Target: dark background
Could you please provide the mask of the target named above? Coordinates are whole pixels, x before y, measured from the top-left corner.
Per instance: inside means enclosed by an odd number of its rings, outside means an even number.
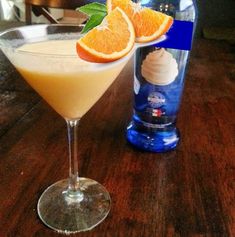
[[[235,28],[235,0],[197,0],[198,9],[198,13],[199,19],[198,17],[197,33],[200,35],[204,27],[209,27],[230,28]]]

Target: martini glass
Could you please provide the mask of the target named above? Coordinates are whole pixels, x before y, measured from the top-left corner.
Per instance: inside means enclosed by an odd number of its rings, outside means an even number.
[[[107,190],[100,184],[92,179],[79,177],[78,172],[77,147],[77,127],[81,118],[98,100],[116,78],[131,56],[131,54],[121,59],[111,63],[101,64],[86,62],[78,58],[76,51],[76,42],[81,35],[82,28],[78,26],[52,25],[35,25],[11,29],[0,34],[0,46],[3,52],[23,77],[41,97],[45,99],[49,105],[63,117],[67,123],[69,150],[69,178],[55,183],[46,189],[39,199],[37,207],[38,215],[45,225],[57,231],[64,233],[74,233],[91,229],[103,221],[109,212],[111,203],[110,196]]]
[[[111,200],[108,191],[99,183],[89,178],[79,177],[78,172],[77,147],[77,127],[81,118],[98,100],[112,83],[119,74],[137,48],[157,43],[164,40],[165,36],[152,42],[141,44],[135,44],[132,51],[124,57],[114,62],[100,64],[87,62],[82,60],[77,56],[76,49],[76,42],[81,35],[82,27],[78,26],[58,25],[35,25],[11,29],[0,34],[0,47],[3,52],[23,77],[54,110],[64,118],[67,124],[69,151],[69,179],[61,180],[53,184],[44,191],[39,200],[37,207],[38,215],[45,225],[59,232],[66,234],[89,230],[93,228],[104,220],[110,211]]]

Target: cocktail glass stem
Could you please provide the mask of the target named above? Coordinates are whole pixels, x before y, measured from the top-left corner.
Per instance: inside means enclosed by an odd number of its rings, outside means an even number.
[[[69,152],[69,179],[68,188],[66,194],[68,197],[74,199],[74,201],[82,201],[84,196],[80,189],[79,182],[78,162],[78,151],[77,134],[77,130],[79,122],[79,120],[70,120],[66,119],[68,136]]]
[[[69,234],[89,230],[93,228],[105,219],[109,212],[111,203],[109,194],[103,186],[94,180],[78,176],[78,154],[77,131],[79,120],[72,120],[66,119],[68,136],[69,154],[69,179],[61,180],[53,184],[44,191],[39,200],[37,208],[39,216],[44,223],[49,227],[59,232]]]

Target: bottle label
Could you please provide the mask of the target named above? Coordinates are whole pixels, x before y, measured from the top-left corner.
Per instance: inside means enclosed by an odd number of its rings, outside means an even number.
[[[163,106],[164,105],[166,100],[163,94],[162,93],[155,91],[157,92],[152,92],[149,94],[147,99],[150,107],[153,108],[159,108]]]
[[[166,34],[166,39],[163,41],[153,46],[147,47],[140,49],[136,52],[136,61],[134,86],[135,98],[135,111],[139,118],[143,123],[158,124],[164,123],[165,124],[174,121],[179,108],[183,86],[184,77],[189,51],[191,50],[193,33],[193,22],[175,20],[171,28]]]
[[[192,46],[192,42],[193,32],[194,25],[193,22],[186,21],[174,20],[174,22],[170,29],[166,34],[166,40],[163,41],[155,45],[156,47],[167,48],[183,50],[191,50]]]

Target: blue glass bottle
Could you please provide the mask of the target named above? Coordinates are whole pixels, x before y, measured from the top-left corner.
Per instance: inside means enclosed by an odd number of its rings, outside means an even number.
[[[134,112],[132,120],[127,128],[127,139],[131,144],[140,149],[155,152],[165,152],[176,148],[180,139],[179,131],[176,127],[176,122],[181,100],[184,84],[185,72],[188,60],[195,28],[197,16],[196,6],[194,0],[142,0],[141,4],[172,16],[175,20],[171,28],[167,34],[167,40],[154,46],[142,48],[137,50],[135,56],[134,79]]]

